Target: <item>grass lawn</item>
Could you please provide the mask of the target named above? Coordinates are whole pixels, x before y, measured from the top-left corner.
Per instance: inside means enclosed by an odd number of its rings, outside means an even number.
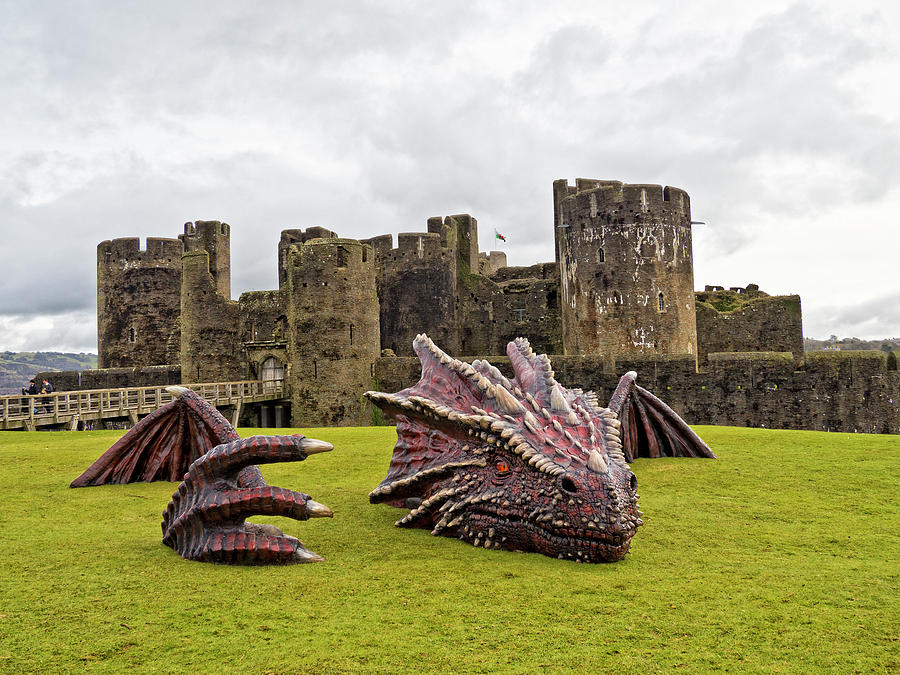
[[[699,433],[719,456],[719,460],[638,460],[634,465],[645,519],[624,562],[588,566],[532,554],[483,550],[420,530],[401,530],[392,526],[402,511],[368,504],[367,493],[384,477],[395,436],[393,428],[316,429],[306,435],[332,442],[336,450],[299,463],[262,467],[269,483],[306,492],[335,511],[335,518],[298,522],[267,517],[326,558],[325,563],[277,567],[229,567],[184,561],[161,543],[160,518],[176,484],[160,483],[69,490],[68,484],[123,432],[0,432],[0,671],[177,671],[243,673],[279,672],[653,672],[657,671],[884,672],[900,670],[900,592],[899,437],[700,426]]]

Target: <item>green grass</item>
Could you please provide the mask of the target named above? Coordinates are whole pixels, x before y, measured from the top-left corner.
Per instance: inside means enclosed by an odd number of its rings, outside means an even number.
[[[384,475],[394,438],[393,428],[317,429],[307,434],[333,442],[336,450],[299,463],[263,467],[269,483],[306,492],[335,510],[335,518],[302,522],[270,518],[328,560],[321,564],[244,568],[186,562],[161,543],[160,515],[176,485],[167,482],[70,490],[68,484],[115,440],[120,432],[1,433],[0,451],[0,671],[173,671],[253,673],[268,672],[650,672],[722,670],[764,672],[895,672],[900,666],[898,651],[900,546],[898,542],[898,437],[704,427],[699,429],[720,460],[639,460],[635,465],[645,522],[624,562],[606,565],[583,565],[536,555],[478,549],[455,540],[392,527],[401,511],[367,503],[367,493]]]

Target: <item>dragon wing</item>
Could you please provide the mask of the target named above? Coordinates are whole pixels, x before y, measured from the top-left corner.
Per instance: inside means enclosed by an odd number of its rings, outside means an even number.
[[[636,372],[630,371],[621,378],[608,407],[617,414],[621,424],[621,435],[624,454],[629,463],[638,457],[695,457],[716,458],[711,450],[678,414],[656,396],[636,384]]]
[[[228,421],[213,407],[192,391],[181,387],[171,387],[169,392],[179,395],[176,399],[162,406],[141,420],[69,485],[74,488],[112,484],[160,481],[181,481],[192,462],[217,445],[238,440],[240,438]]]

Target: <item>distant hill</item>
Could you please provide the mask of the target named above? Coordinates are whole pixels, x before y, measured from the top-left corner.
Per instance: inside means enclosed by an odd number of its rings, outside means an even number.
[[[0,394],[19,394],[21,390],[35,374],[42,371],[63,370],[81,370],[97,368],[97,355],[84,353],[34,352],[0,352]]]

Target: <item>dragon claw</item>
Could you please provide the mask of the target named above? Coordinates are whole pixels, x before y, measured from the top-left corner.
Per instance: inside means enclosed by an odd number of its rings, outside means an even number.
[[[307,494],[268,485],[262,476],[257,464],[304,460],[308,455],[332,450],[331,443],[295,436],[257,436],[218,445],[191,464],[184,480],[174,494],[163,516],[163,542],[175,550],[185,559],[236,564],[283,564],[323,561],[323,557],[305,548],[297,538],[287,535],[273,525],[246,522],[245,518],[254,515],[276,515],[301,520],[317,517],[333,517],[331,508],[312,500]]]

